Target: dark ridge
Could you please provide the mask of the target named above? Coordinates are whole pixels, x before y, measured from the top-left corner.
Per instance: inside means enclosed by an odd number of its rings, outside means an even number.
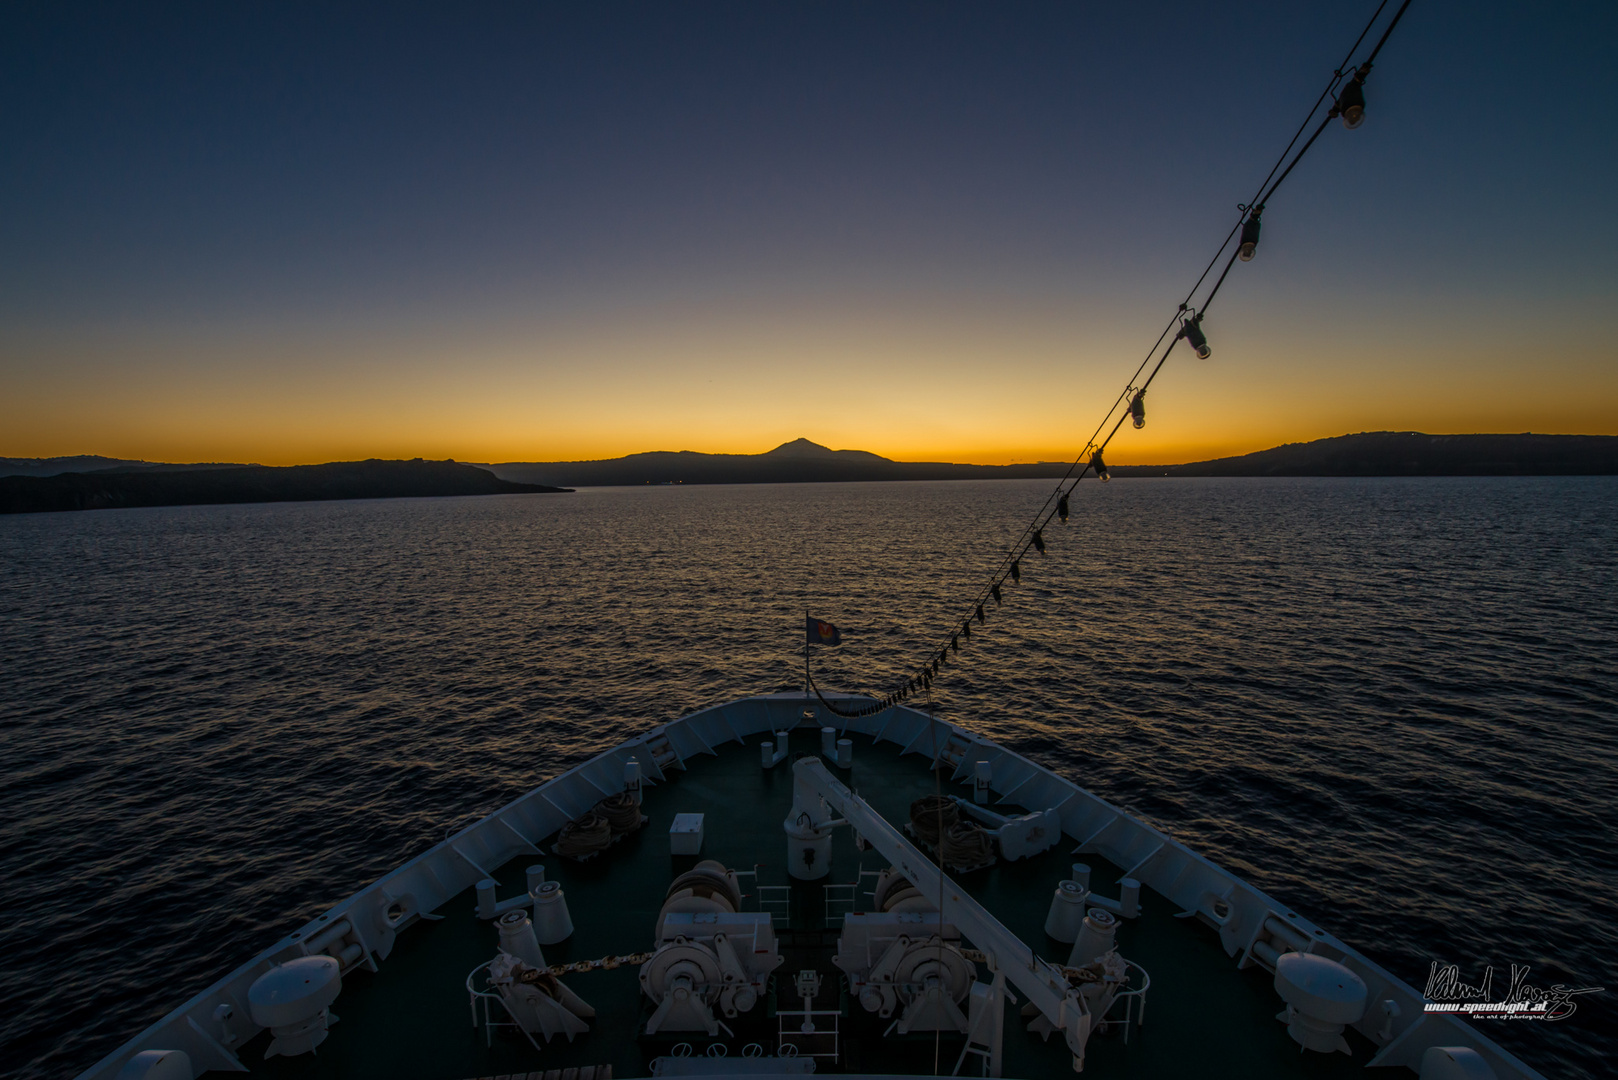
[[[41,458],[14,458],[0,457],[0,476],[53,476],[71,472],[78,473],[112,470],[184,471],[250,467],[243,463],[175,463],[151,462],[135,459],[118,459],[95,455],[74,455],[76,456]]]
[[[1117,476],[1293,476],[1618,475],[1618,436],[1554,435],[1434,435],[1378,431],[1286,445],[1248,455],[1180,465],[1111,467]],[[899,462],[863,451],[830,449],[800,438],[760,455],[737,455],[658,451],[605,460],[561,462],[509,462],[483,466],[509,480],[583,486],[1043,478],[1061,477],[1068,471],[1067,463],[1042,462],[999,466],[927,462]]]
[[[0,477],[0,513],[15,513],[183,505],[562,492],[570,489],[502,480],[487,470],[449,461],[388,461],[374,460],[282,467],[253,466],[187,470],[115,469],[41,477],[17,476]]]
[[[833,450],[800,437],[763,454],[710,454],[687,451],[656,451],[603,460],[562,462],[509,462],[482,466],[506,479],[576,486],[615,486],[657,484],[721,484],[1019,478],[1063,476],[1067,463],[1036,463],[999,466],[927,462],[900,462],[861,450]]]
[[[1120,466],[1110,469],[1114,475],[1203,477],[1234,476],[1483,476],[1618,475],[1618,436],[1511,434],[1432,435],[1415,432],[1369,432],[1285,445],[1250,454],[1187,464],[1163,466]]]
[[[475,466],[445,462],[356,462],[280,469],[252,466],[137,463],[103,468],[106,458],[0,459],[0,474],[17,465],[47,470],[64,461],[96,463],[73,473],[32,477],[0,475],[0,512],[211,503],[480,494],[566,490],[578,486],[1054,478],[1066,474],[1068,463],[1042,462],[998,466],[932,462],[900,462],[860,450],[833,450],[802,438],[756,455],[657,451],[597,461],[503,463]],[[1411,432],[1373,432],[1285,445],[1247,455],[1186,464],[1151,466],[1113,465],[1116,476],[1441,476],[1618,475],[1618,436],[1516,434],[1434,435]]]

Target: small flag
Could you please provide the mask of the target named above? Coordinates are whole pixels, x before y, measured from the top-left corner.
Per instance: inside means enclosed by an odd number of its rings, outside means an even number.
[[[816,644],[832,646],[841,645],[841,632],[832,624],[810,617],[806,617],[806,640],[808,644]]]

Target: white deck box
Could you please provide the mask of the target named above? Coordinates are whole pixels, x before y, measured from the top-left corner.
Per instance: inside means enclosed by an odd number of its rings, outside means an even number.
[[[700,813],[682,813],[675,815],[669,831],[671,849],[671,853],[677,855],[695,855],[700,853],[703,841],[704,825],[704,815]]]

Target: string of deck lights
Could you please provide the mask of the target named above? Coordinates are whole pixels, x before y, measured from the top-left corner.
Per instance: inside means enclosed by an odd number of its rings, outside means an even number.
[[[1147,391],[1178,343],[1184,340],[1200,360],[1213,355],[1201,323],[1236,261],[1249,262],[1256,256],[1262,228],[1262,215],[1269,200],[1334,119],[1340,119],[1347,130],[1362,127],[1366,112],[1365,82],[1374,62],[1412,1],[1404,0],[1364,61],[1351,68],[1349,63],[1381,16],[1389,0],[1381,2],[1264,180],[1252,202],[1238,205],[1239,217],[1125,387],[1112,404],[1084,448],[990,576],[988,585],[969,603],[967,615],[952,626],[948,639],[899,688],[870,705],[847,710],[826,699],[806,667],[806,676],[820,703],[835,715],[850,718],[873,714],[903,701],[919,691],[929,691],[951,655],[959,655],[962,636],[970,643],[974,619],[980,628],[986,626],[985,605],[992,600],[997,609],[1003,604],[1003,584],[1022,582],[1022,562],[1030,548],[1045,556],[1048,542],[1043,533],[1054,516],[1065,526],[1070,516],[1070,497],[1076,485],[1092,471],[1102,483],[1111,479],[1103,455],[1127,418],[1137,430],[1145,426],[1145,399]],[[1218,261],[1238,236],[1237,246],[1199,306],[1190,305]],[[1304,144],[1293,152],[1304,132],[1328,98],[1333,104]],[[1143,382],[1140,374],[1151,368]]]

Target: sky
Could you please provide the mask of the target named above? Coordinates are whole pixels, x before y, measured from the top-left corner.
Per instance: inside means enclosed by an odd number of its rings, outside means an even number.
[[[756,453],[797,437],[902,459],[998,462],[1073,459],[1084,446],[1376,7],[1371,3],[750,3],[726,4],[5,4],[0,26],[0,453],[288,464],[375,456],[497,461],[599,458],[655,449]],[[1208,361],[1177,349],[1150,390],[1147,427],[1120,433],[1109,461],[1173,463],[1364,430],[1618,433],[1618,210],[1615,206],[1618,4],[1414,1],[1367,81],[1367,122],[1354,132],[1333,123],[1266,208],[1258,258],[1236,265],[1207,317]]]

